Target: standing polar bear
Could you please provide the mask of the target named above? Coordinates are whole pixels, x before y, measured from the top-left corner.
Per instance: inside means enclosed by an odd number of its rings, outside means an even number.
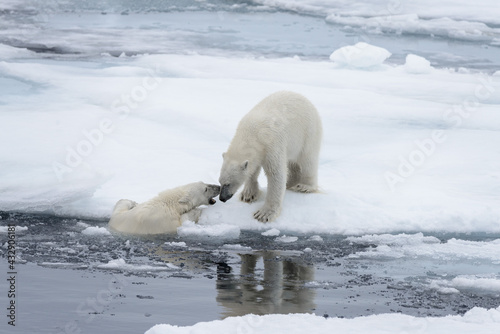
[[[202,211],[196,208],[201,205],[216,204],[213,198],[220,194],[220,187],[217,185],[212,185],[201,182],[189,184],[161,192],[154,198],[146,202],[139,204],[133,201],[125,199],[119,200],[115,206],[109,222],[109,227],[115,231],[131,234],[150,234],[175,233],[177,229],[185,218],[193,221],[197,221]]]
[[[322,133],[321,121],[317,110],[309,100],[297,93],[286,91],[281,91],[268,96],[253,108],[240,122],[228,149],[223,155],[223,162],[219,180],[221,186],[220,200],[225,202],[231,198],[241,185],[245,184],[240,197],[242,201],[250,203],[256,201],[259,192],[258,177],[262,166],[268,180],[268,190],[264,205],[254,213],[254,218],[262,222],[272,221],[280,214],[282,203],[286,189],[300,192],[309,193],[317,191],[317,174]]]

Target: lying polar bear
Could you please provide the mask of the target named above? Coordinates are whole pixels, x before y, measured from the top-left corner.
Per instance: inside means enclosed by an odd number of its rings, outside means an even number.
[[[214,199],[220,192],[220,187],[217,185],[212,185],[201,182],[189,184],[161,192],[154,198],[146,202],[139,204],[133,201],[126,199],[119,200],[115,206],[109,222],[109,227],[114,230],[125,233],[134,234],[151,234],[174,233],[184,220],[198,221],[201,211],[198,206],[207,204],[212,205],[216,203]]]

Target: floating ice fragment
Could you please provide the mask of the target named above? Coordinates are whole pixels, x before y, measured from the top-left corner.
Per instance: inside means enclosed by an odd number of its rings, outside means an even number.
[[[364,42],[358,42],[357,44],[340,48],[334,51],[330,56],[330,60],[342,65],[358,68],[366,68],[376,66],[382,64],[391,54],[389,51],[383,48],[371,45]]]
[[[90,225],[81,221],[78,221],[76,224],[78,227],[85,228],[89,227]]]
[[[438,244],[441,242],[438,238],[431,236],[424,236],[423,233],[407,234],[403,233],[398,235],[384,234],[377,235],[375,234],[370,235],[366,235],[359,237],[349,237],[345,240],[358,244],[367,245],[373,244],[378,245],[394,245],[398,246],[409,245],[432,244]]]
[[[176,247],[187,247],[187,244],[184,242],[165,242],[164,244],[169,246]]]
[[[225,249],[231,250],[246,251],[252,251],[252,249],[251,247],[243,246],[239,244],[225,244],[220,248]]]
[[[318,235],[314,235],[312,236],[307,240],[309,241],[322,242],[324,241],[322,237]]]
[[[105,269],[120,269],[127,265],[124,259],[120,258],[121,259],[111,260],[106,264],[100,265],[99,264],[98,268]]]
[[[102,264],[97,266],[97,268],[102,269],[112,270],[131,271],[147,271],[145,272],[154,271],[165,271],[174,269],[176,270],[180,268],[170,263],[162,264],[161,266],[139,265],[129,264],[122,258],[118,258],[120,259],[111,260],[106,264]]]
[[[177,231],[179,235],[184,237],[188,236],[209,237],[221,238],[226,239],[230,238],[231,239],[238,238],[240,235],[240,228],[237,226],[227,224],[207,225],[202,225],[187,221],[183,225],[179,227]]]
[[[54,268],[73,269],[87,269],[88,265],[81,264],[77,263],[73,263],[53,262],[43,262],[38,264],[39,266],[49,268]]]
[[[431,72],[432,68],[429,61],[423,57],[412,54],[408,54],[406,58],[406,61],[404,65],[404,68],[407,73],[414,74],[427,74]]]
[[[266,236],[279,236],[280,232],[281,231],[275,228],[273,228],[271,229],[261,233],[261,235]]]
[[[436,281],[432,281],[430,285],[429,286],[430,289],[435,290],[439,293],[442,294],[452,294],[459,293],[459,290],[455,289],[455,288],[443,286],[444,285],[439,283],[441,282]]]
[[[171,263],[166,263],[166,266],[171,269],[177,269],[175,270],[180,269],[181,269],[180,267],[175,265]]]
[[[298,239],[298,237],[290,236],[283,235],[283,236],[278,237],[274,240],[277,242],[289,243],[296,242]]]
[[[95,226],[92,226],[88,227],[82,231],[82,234],[89,235],[111,235],[111,234],[106,228],[102,227]]]
[[[491,291],[496,292],[500,292],[500,279],[497,277],[480,277],[468,276],[464,275],[456,277],[451,280],[451,285],[456,288],[461,289],[469,289]]]

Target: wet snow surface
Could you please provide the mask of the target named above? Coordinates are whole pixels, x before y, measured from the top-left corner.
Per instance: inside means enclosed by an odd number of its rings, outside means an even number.
[[[399,313],[423,317],[465,313],[474,307],[495,308],[500,305],[498,284],[500,235],[439,235],[405,234],[352,237],[302,234],[288,235],[293,241],[284,242],[272,232],[267,235],[253,231],[244,231],[237,240],[226,241],[222,238],[163,236],[151,238],[136,238],[108,232],[103,222],[2,212],[2,225],[13,224],[17,226],[18,269],[20,280],[19,316],[21,328],[39,333],[51,333],[61,331],[69,325],[86,332],[101,331],[108,333],[143,332],[158,322],[175,325],[192,325],[198,322],[248,314],[313,313],[320,316],[347,318],[383,313]],[[466,254],[448,250],[459,239]],[[1,239],[4,244],[7,236],[3,233]],[[382,247],[386,253],[377,255]]]

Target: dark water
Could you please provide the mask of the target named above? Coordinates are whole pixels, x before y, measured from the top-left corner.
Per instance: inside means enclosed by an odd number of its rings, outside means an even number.
[[[142,332],[158,323],[185,325],[246,314],[293,313],[314,313],[321,316],[340,317],[352,317],[381,313],[401,313],[419,316],[440,316],[450,314],[462,314],[475,306],[490,308],[500,306],[499,296],[473,291],[444,295],[428,288],[426,281],[447,272],[450,276],[482,270],[491,271],[487,264],[432,260],[378,260],[349,258],[350,254],[364,250],[368,247],[347,242],[343,236],[322,235],[323,242],[312,241],[308,235],[299,235],[299,241],[290,244],[278,243],[255,232],[243,232],[238,240],[187,238],[181,239],[176,236],[164,236],[152,238],[139,238],[116,235],[86,235],[81,232],[88,226],[106,226],[100,222],[0,212],[2,226],[13,224],[29,229],[16,232],[17,306],[17,325],[14,332],[25,333],[85,333],[96,332],[109,333]],[[0,250],[2,271],[7,272],[7,253],[5,246]],[[107,269],[101,266],[120,259],[126,263],[115,269]],[[0,237],[3,246],[7,240],[7,234],[2,233]],[[3,295],[8,287],[2,281],[1,290]],[[454,236],[441,234],[443,241]],[[471,235],[471,239],[484,237]]]

